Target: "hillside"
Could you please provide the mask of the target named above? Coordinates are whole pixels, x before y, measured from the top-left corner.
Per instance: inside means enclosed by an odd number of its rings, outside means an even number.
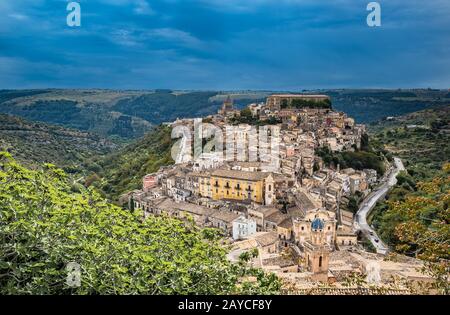
[[[60,125],[66,127],[95,133],[102,136],[115,136],[123,138],[133,138],[140,137],[153,127],[151,123],[141,118],[127,115],[113,110],[112,107],[118,100],[124,97],[132,96],[134,92],[124,92],[88,90],[46,90],[44,91],[35,91],[33,94],[28,91],[23,92],[19,91],[12,95],[11,91],[0,91],[0,113],[4,113],[19,116],[26,119]]]
[[[173,121],[177,118],[200,117],[216,112],[225,98],[229,95],[234,99],[236,108],[242,108],[252,102],[262,102],[271,94],[281,91],[182,91],[160,90],[132,91],[100,90],[52,90],[0,90],[0,113],[15,115],[31,120],[44,122],[95,133],[104,137],[118,137],[126,139],[132,139],[141,137],[155,125],[165,122]],[[360,123],[367,123],[376,121],[388,116],[397,116],[432,107],[450,104],[447,90],[320,90],[318,91],[302,91],[306,93],[323,93],[331,96],[333,108],[346,113]]]
[[[372,144],[380,149],[392,155],[400,157],[403,161],[407,170],[397,175],[398,183],[386,197],[386,200],[377,204],[368,220],[377,230],[381,238],[392,246],[399,246],[404,243],[398,233],[401,224],[406,221],[406,213],[397,212],[398,203],[404,203],[408,200],[419,197],[430,197],[423,189],[424,185],[420,182],[430,183],[435,182],[437,178],[444,178],[448,175],[441,169],[450,159],[450,106],[446,106],[417,112],[387,121],[382,121],[370,126]],[[434,214],[430,212],[428,216]]]
[[[90,157],[106,154],[117,148],[118,145],[97,135],[79,131],[74,129],[67,129],[62,127],[36,122],[31,122],[18,117],[0,114],[0,151],[9,151],[16,159],[25,163],[34,166],[44,163],[51,163],[63,168],[70,172],[79,170],[83,162]]]
[[[333,108],[346,113],[360,123],[368,123],[375,122],[389,116],[399,116],[437,106],[450,105],[450,100],[448,90],[417,89],[411,90],[362,90],[325,90],[320,92],[328,95],[332,97]]]
[[[440,170],[444,162],[448,162],[450,155],[450,106],[443,106],[413,113],[388,120],[384,120],[370,125],[369,130],[372,144],[378,148],[401,158],[409,172],[413,176],[418,180],[426,179],[432,177],[434,173]]]
[[[105,156],[100,156],[87,161],[89,175],[86,178],[84,184],[87,186],[94,186],[104,192],[104,194],[112,200],[117,201],[121,194],[132,190],[141,188],[143,176],[156,171],[162,166],[173,164],[171,156],[171,150],[173,142],[171,138],[171,128],[164,126],[159,126],[142,138],[124,147],[118,151]]]

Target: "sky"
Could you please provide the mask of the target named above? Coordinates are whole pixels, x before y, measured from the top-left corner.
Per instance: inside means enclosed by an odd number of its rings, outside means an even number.
[[[49,88],[173,89],[200,90],[290,90],[341,88],[450,88],[450,0],[379,0],[381,7],[381,27],[369,27],[366,22],[368,0],[80,0],[81,12],[81,27],[69,27],[66,22],[68,0],[0,0],[0,89]]]

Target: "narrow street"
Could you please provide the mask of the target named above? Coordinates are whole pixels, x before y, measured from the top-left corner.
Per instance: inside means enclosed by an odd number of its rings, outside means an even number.
[[[386,194],[397,182],[396,176],[400,173],[398,172],[405,170],[404,166],[402,162],[399,158],[394,158],[394,169],[390,173],[384,180],[384,183],[378,188],[371,193],[362,203],[360,208],[356,214],[354,224],[355,229],[363,232],[368,238],[376,249],[377,253],[383,254],[387,253],[389,249],[387,245],[383,243],[374,230],[368,225],[367,221],[367,217],[378,201],[386,195]]]

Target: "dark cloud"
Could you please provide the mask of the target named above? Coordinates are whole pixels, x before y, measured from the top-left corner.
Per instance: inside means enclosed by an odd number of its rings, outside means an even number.
[[[149,88],[156,87],[195,89],[294,89],[332,87],[449,87],[450,83],[449,27],[450,2],[442,0],[430,1],[380,1],[382,8],[382,27],[370,29],[366,24],[366,6],[369,1],[355,0],[226,0],[80,0],[82,11],[82,28],[72,29],[66,25],[66,0],[16,1],[0,2],[0,71],[0,88],[53,87]]]

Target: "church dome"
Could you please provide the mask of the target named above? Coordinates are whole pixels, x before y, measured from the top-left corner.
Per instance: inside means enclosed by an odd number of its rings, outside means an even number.
[[[312,222],[311,224],[311,228],[314,230],[322,230],[324,228],[324,224],[323,220],[320,219],[320,218],[315,218]]]

